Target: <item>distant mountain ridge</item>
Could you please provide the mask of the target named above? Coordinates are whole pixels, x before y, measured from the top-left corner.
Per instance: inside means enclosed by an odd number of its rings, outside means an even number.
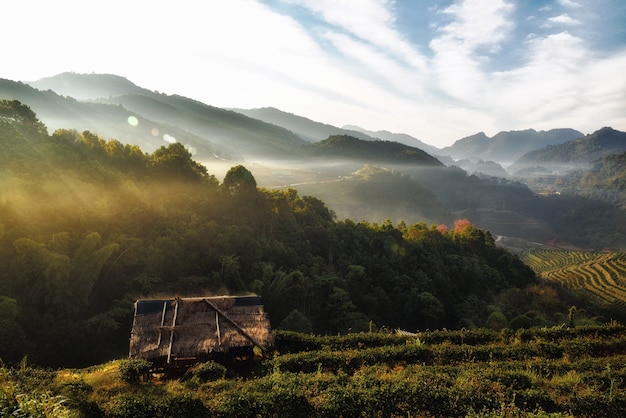
[[[518,131],[503,131],[490,138],[483,132],[478,133],[458,140],[451,146],[442,149],[442,154],[447,155],[455,159],[470,158],[495,161],[501,163],[512,163],[527,152],[547,146],[560,144],[583,136],[585,134],[573,129],[564,128],[545,131],[537,131],[533,129]]]
[[[164,140],[177,140],[191,147],[203,158],[250,159],[299,156],[305,143],[318,142],[334,135],[346,135],[366,141],[382,140],[396,142],[420,149],[445,161],[448,156],[454,159],[468,159],[475,163],[479,160],[509,164],[529,151],[565,142],[583,136],[581,132],[571,129],[504,131],[490,138],[482,132],[456,141],[452,146],[441,149],[431,146],[410,135],[385,131],[369,131],[353,125],[337,127],[273,108],[247,109],[221,109],[183,96],[163,94],[140,87],[123,77],[112,74],[91,74],[64,73],[25,84],[8,80],[0,84],[0,98],[17,99],[30,106],[52,130],[59,127],[92,131],[104,137],[113,137],[129,143],[137,144],[149,151],[165,144]],[[130,127],[126,121],[129,116],[135,116],[140,123]],[[7,89],[7,83],[14,84]],[[114,106],[105,108],[103,104]]]
[[[115,138],[125,143],[138,145],[150,153],[159,146],[167,144],[161,137],[156,137],[153,133],[158,131],[162,135],[167,134],[191,147],[197,147],[209,154],[217,151],[215,146],[177,127],[164,125],[160,122],[149,120],[140,115],[136,115],[120,106],[98,103],[87,103],[78,101],[73,98],[60,95],[51,90],[41,91],[27,84],[10,80],[0,79],[0,99],[17,100],[30,107],[46,125],[51,132],[57,129],[74,129],[80,131],[87,130],[107,138]],[[134,127],[129,124],[127,119],[131,116],[137,117],[138,125]]]
[[[357,130],[345,129],[319,122],[314,121],[305,117],[282,111],[272,107],[263,107],[265,108],[246,109],[234,108],[229,110],[231,110],[262,121],[286,128],[308,142],[317,142],[334,135],[347,135],[364,140],[374,140],[378,138],[369,136]]]
[[[410,135],[402,133],[393,133],[385,130],[373,131],[366,130],[356,125],[344,125],[343,128],[364,133],[371,137],[378,138],[383,140],[396,142],[421,149],[431,155],[435,157],[442,154],[440,149],[431,145],[427,144],[416,138]]]
[[[607,127],[605,127],[593,133],[574,140],[532,151],[520,157],[510,168],[512,172],[519,172],[534,167],[538,167],[555,172],[563,172],[581,168],[610,155],[626,152],[626,133]]]
[[[305,142],[291,131],[238,113],[215,107],[181,96],[170,96],[138,87],[125,78],[115,75],[65,73],[32,83],[47,90],[43,91],[26,84],[9,80],[0,80],[0,99],[16,99],[31,107],[50,129],[65,128],[91,131],[106,138],[115,138],[127,143],[139,145],[148,152],[172,141],[178,141],[193,149],[197,156],[204,159],[218,157],[232,159],[297,156]],[[90,101],[81,101],[61,95],[77,93]],[[129,117],[135,117],[134,124],[129,123]]]
[[[334,135],[325,140],[310,145],[309,148],[313,156],[322,156],[328,159],[356,159],[368,162],[391,162],[395,164],[415,164],[427,166],[443,167],[442,163],[434,157],[419,148],[409,146],[395,142],[378,140],[379,141],[367,141],[346,135]]]
[[[124,77],[112,74],[81,74],[69,72],[65,72],[54,76],[26,83],[39,90],[51,90],[61,95],[72,97],[78,100],[92,100],[130,94],[148,94],[153,92],[136,85]]]

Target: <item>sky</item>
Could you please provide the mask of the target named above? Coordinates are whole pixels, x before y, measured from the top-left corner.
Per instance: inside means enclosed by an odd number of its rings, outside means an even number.
[[[589,134],[607,125],[626,132],[626,0],[167,0],[19,0],[1,5],[0,23],[4,34],[0,57],[0,78],[27,82],[65,72],[118,74],[142,87],[168,94],[179,94],[215,106],[229,108],[272,107],[336,126],[357,125],[366,129],[406,133],[437,147],[449,146],[457,139],[483,131],[490,137],[503,130],[573,128]]]

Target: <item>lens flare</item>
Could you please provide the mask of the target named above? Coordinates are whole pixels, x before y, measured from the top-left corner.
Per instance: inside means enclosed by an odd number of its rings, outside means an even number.
[[[138,118],[134,116],[129,116],[127,120],[127,121],[129,125],[134,127],[138,126],[139,122]]]
[[[151,130],[151,134],[156,137],[158,137],[160,133],[158,129],[156,128],[152,128]]]
[[[168,134],[164,134],[163,137],[164,140],[169,143],[175,143],[177,142],[176,138]]]

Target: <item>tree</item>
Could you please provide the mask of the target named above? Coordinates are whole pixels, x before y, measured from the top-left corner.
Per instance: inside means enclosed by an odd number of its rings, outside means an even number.
[[[294,309],[282,320],[278,328],[285,330],[309,334],[313,332],[312,324],[310,320],[302,313],[298,310]]]
[[[208,175],[206,167],[192,159],[192,155],[183,144],[177,142],[171,144],[166,147],[162,146],[153,153],[150,158],[150,166],[155,169],[157,174],[175,177],[179,179],[200,180]]]
[[[0,100],[0,120],[6,120],[12,122],[16,122],[26,126],[32,127],[37,132],[41,134],[47,135],[47,128],[37,117],[34,111],[33,112],[29,106],[23,104],[17,100]]]
[[[79,312],[88,305],[89,297],[105,263],[118,248],[118,244],[109,244],[98,249],[101,238],[99,234],[94,232],[85,237],[71,259],[68,255],[50,250],[44,245],[27,238],[20,238],[13,243],[16,253],[14,269],[20,272],[20,288],[25,300],[30,300],[35,307],[43,312],[51,312],[59,316],[68,316]]]
[[[418,315],[426,327],[437,326],[442,320],[445,312],[443,305],[439,300],[439,299],[429,292],[425,291],[418,294],[415,299],[415,302],[418,307]]]
[[[17,315],[18,309],[17,304],[17,300],[6,296],[0,295],[0,362],[17,362],[24,353],[25,337],[24,333],[17,321]]]
[[[243,195],[252,193],[256,191],[257,184],[255,179],[251,172],[242,165],[238,165],[231,168],[226,174],[223,181],[223,187],[233,195]]]

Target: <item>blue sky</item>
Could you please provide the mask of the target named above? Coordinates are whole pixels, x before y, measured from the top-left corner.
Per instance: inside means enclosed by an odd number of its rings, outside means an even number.
[[[0,65],[0,77],[24,82],[64,72],[119,74],[148,89],[187,96],[215,106],[249,108],[271,106],[333,125],[355,124],[371,130],[405,132],[435,146],[445,146],[462,137],[483,131],[492,136],[500,130],[574,128],[588,134],[606,125],[626,131],[626,1],[620,0],[267,0],[89,1],[77,0],[24,0],[4,5],[1,20],[5,38]]]

